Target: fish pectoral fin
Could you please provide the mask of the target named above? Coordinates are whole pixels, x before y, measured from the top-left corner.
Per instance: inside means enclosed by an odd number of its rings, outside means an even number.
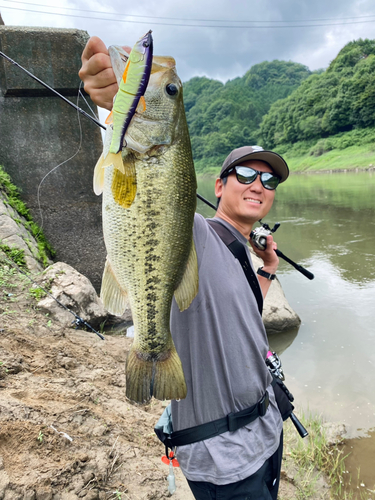
[[[193,240],[190,252],[186,267],[185,272],[181,281],[174,293],[175,298],[179,308],[181,312],[182,311],[188,308],[195,297],[198,291],[199,284],[198,269],[197,257],[194,242]]]
[[[127,359],[126,368],[126,397],[135,402],[142,403],[149,401],[152,396],[159,400],[182,399],[186,397],[187,391],[184,375],[181,362],[173,343],[169,349],[159,355],[157,359],[152,359],[149,354],[139,351],[134,344],[134,342]]]
[[[123,163],[121,149],[118,153],[114,153],[110,152],[108,154],[105,158],[103,163],[102,168],[105,168],[110,166],[114,166],[115,169],[121,171],[119,172],[125,173],[125,168]]]
[[[117,169],[114,170],[112,181],[112,194],[115,202],[124,208],[130,208],[134,200],[137,189],[137,185],[135,164],[133,155],[128,154],[124,163],[123,161],[124,172],[122,172]]]
[[[103,153],[99,158],[96,164],[94,171],[93,184],[93,188],[94,192],[96,195],[100,195],[103,191],[104,187],[104,171],[103,166],[104,160]]]
[[[128,304],[128,296],[127,292],[124,288],[120,286],[114,273],[110,263],[107,256],[105,267],[103,274],[100,295],[102,301],[105,308],[112,314],[120,316],[123,314]]]

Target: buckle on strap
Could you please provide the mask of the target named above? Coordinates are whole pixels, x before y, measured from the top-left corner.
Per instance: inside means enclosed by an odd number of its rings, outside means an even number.
[[[252,422],[259,417],[263,417],[266,413],[267,409],[269,405],[269,396],[267,390],[260,401],[254,406],[250,408],[237,412],[228,414],[227,419],[228,431],[233,432],[242,427]]]
[[[264,395],[260,401],[258,403],[258,413],[260,417],[263,417],[266,413],[267,409],[269,405],[269,395],[267,390]]]

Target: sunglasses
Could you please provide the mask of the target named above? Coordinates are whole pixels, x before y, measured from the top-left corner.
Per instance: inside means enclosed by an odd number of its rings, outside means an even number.
[[[232,172],[235,171],[237,180],[242,184],[252,184],[257,178],[259,174],[261,183],[265,189],[271,190],[275,190],[279,183],[281,179],[276,175],[272,173],[268,172],[264,172],[258,171],[250,167],[242,166],[236,166],[227,170],[222,177],[223,178],[227,176]]]

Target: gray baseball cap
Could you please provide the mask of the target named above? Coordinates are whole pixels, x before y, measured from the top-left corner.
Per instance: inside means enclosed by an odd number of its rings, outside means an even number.
[[[244,146],[234,150],[228,155],[223,164],[220,173],[220,178],[222,178],[224,173],[229,169],[237,165],[240,165],[243,161],[250,160],[260,160],[268,163],[274,172],[276,174],[281,178],[280,182],[284,182],[289,175],[289,169],[286,162],[281,156],[274,152],[265,150],[259,146]]]

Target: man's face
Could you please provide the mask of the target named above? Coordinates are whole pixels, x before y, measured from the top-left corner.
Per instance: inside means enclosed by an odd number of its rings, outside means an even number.
[[[241,184],[236,177],[235,170],[228,176],[225,186],[222,179],[217,179],[215,187],[215,193],[216,197],[220,197],[219,211],[223,213],[232,220],[239,223],[252,224],[267,215],[272,206],[275,195],[275,190],[269,190],[264,188],[259,177],[251,184]],[[257,160],[248,160],[241,163],[241,166],[247,166],[262,172],[273,172],[270,166],[264,162]]]

